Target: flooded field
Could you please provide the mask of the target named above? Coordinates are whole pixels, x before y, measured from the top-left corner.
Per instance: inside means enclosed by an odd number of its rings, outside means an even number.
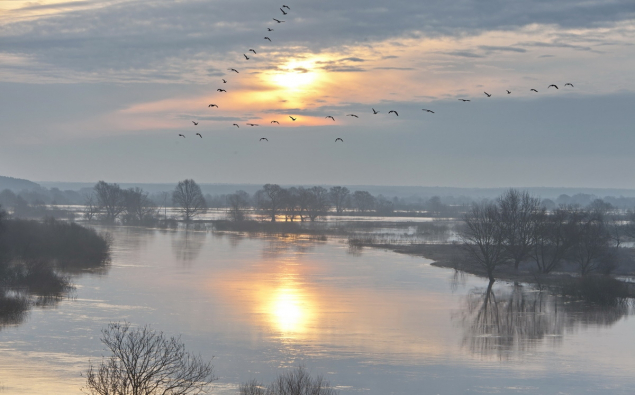
[[[531,287],[497,282],[490,291],[485,280],[468,275],[455,277],[454,271],[430,266],[430,260],[374,249],[350,249],[344,238],[258,237],[181,230],[173,231],[118,227],[99,229],[113,235],[112,263],[106,271],[72,276],[76,289],[68,299],[33,307],[26,315],[3,320],[0,324],[0,394],[78,394],[85,380],[79,374],[101,357],[100,330],[110,322],[127,320],[134,325],[149,324],[169,335],[181,335],[187,348],[213,360],[217,377],[213,394],[237,394],[239,384],[253,378],[269,383],[282,370],[303,364],[312,374],[322,374],[344,394],[452,394],[481,393],[554,394],[635,394],[635,323],[630,305],[595,309]]]

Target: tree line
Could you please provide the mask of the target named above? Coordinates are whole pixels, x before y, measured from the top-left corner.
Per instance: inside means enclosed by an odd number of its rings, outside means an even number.
[[[625,240],[635,238],[635,214],[631,211],[625,213],[617,211],[609,204],[598,199],[584,209],[577,206],[562,205],[550,211],[542,205],[541,199],[531,196],[528,192],[511,189],[495,201],[473,204],[471,208],[463,217],[463,227],[460,233],[464,248],[471,260],[485,271],[489,279],[493,282],[496,270],[502,266],[511,265],[517,270],[521,264],[529,264],[529,270],[541,274],[548,274],[566,265],[574,265],[582,276],[594,273],[610,274],[624,257],[621,245]]]

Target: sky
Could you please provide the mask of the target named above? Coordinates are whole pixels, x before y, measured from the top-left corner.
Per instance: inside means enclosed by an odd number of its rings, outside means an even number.
[[[189,177],[203,183],[347,184],[476,187],[568,187],[635,188],[635,3],[631,0],[496,0],[393,0],[297,0],[284,4],[267,0],[43,0],[39,1],[1,0],[0,15],[0,175],[40,181],[175,182]]]

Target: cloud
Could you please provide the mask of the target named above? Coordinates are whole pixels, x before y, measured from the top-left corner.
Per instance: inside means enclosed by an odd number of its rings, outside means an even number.
[[[443,54],[451,56],[463,57],[474,58],[483,58],[486,56],[478,54],[477,54],[470,51],[452,51],[450,52],[442,52]]]
[[[508,46],[490,46],[480,45],[479,49],[490,52],[498,51],[509,52],[513,52],[524,53],[528,51],[524,48],[520,48]]]

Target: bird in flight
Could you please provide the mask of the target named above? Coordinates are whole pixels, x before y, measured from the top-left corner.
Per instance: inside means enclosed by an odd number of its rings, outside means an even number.
[[[227,83],[228,82],[224,79],[222,79],[223,83]]]
[[[329,118],[333,120],[334,121],[335,121],[333,116],[327,116],[324,118]]]
[[[253,49],[249,49],[249,51],[254,52],[252,53],[256,54],[256,51]]]
[[[202,135],[200,133],[196,133],[196,135],[198,135],[201,139],[202,137]]]
[[[271,43],[271,39],[268,37],[264,37],[264,39],[266,39],[270,41]]]
[[[292,117],[294,116],[289,116],[289,119],[290,117],[292,121],[296,121],[297,118]]]
[[[571,83],[565,83],[564,87],[565,86],[569,86],[573,87],[575,86]]]
[[[548,88],[552,87],[556,87],[554,88],[559,89],[557,85],[553,84],[552,84],[548,86]]]
[[[286,5],[283,5],[282,8],[286,8],[290,10],[290,7]]]
[[[424,111],[431,113],[436,113],[434,111],[427,109],[421,109]]]
[[[214,104],[209,104],[208,107],[214,107],[218,108],[218,105]]]
[[[266,140],[268,143],[268,139],[263,137],[262,139],[261,137],[259,141]]]
[[[248,123],[246,124],[249,126],[260,126],[258,124]]]
[[[537,90],[532,88],[532,89],[529,90],[535,92],[537,93],[538,91]]]
[[[287,15],[287,11],[286,13],[281,7],[280,9],[283,14],[283,15]]]
[[[392,110],[388,112],[390,113],[388,114],[393,113],[397,116],[398,116],[398,115],[397,111]]]
[[[508,90],[506,90],[507,94],[511,94],[512,93]]]
[[[357,115],[353,114],[348,114],[345,116],[350,116],[354,117],[359,118]]]
[[[232,125],[235,126],[239,128],[239,125],[235,123]]]
[[[343,139],[341,138],[336,138],[335,142],[339,141],[338,140],[342,142],[343,142]]]
[[[186,137],[182,134],[178,134],[179,136],[184,138]]]
[[[275,18],[272,19],[278,23],[282,23],[286,21],[282,21]]]
[[[267,28],[269,32],[270,31],[274,31],[275,30],[271,28]]]
[[[226,90],[220,88],[218,89],[217,90],[217,91],[222,92],[226,92]]]
[[[380,112],[378,111],[377,111],[373,108],[372,107],[373,114],[377,114]]]
[[[237,73],[239,73],[239,71],[233,68],[229,68],[228,70],[233,71]]]
[[[198,122],[192,121],[192,122],[195,126],[199,124]]]
[[[470,102],[470,100],[468,99],[457,99],[460,101],[466,102]]]
[[[279,122],[274,120],[270,122],[273,123],[279,124]]]
[[[251,59],[245,54],[243,54],[247,61],[248,60]]]
[[[488,97],[492,97],[490,96],[492,95],[486,92],[483,93]]]

